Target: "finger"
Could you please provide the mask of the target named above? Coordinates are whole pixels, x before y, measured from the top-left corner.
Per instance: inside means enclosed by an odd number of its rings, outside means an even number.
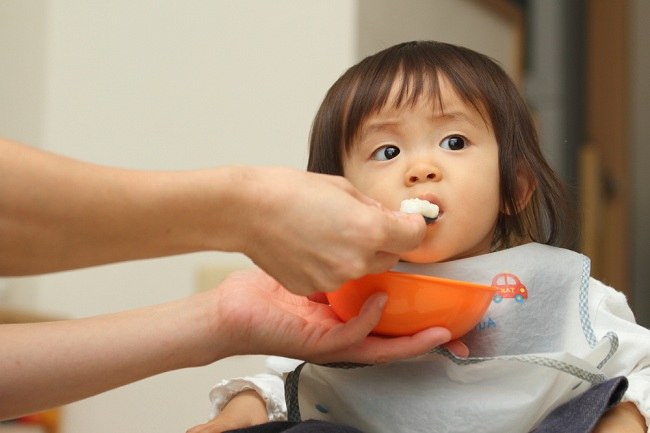
[[[349,194],[354,198],[363,204],[380,209],[384,209],[383,205],[378,201],[364,194],[358,190],[355,186],[351,184],[349,180],[341,176],[333,176],[329,175],[330,179],[337,184],[341,188]]]
[[[359,343],[370,334],[373,329],[379,322],[382,313],[388,299],[388,295],[384,293],[375,293],[365,301],[358,315],[335,329],[336,337],[331,339],[337,347],[342,349],[347,348]]]
[[[358,315],[347,322],[351,328],[355,329],[356,327],[358,333],[363,336],[368,335],[372,330],[378,324],[388,299],[388,295],[386,293],[378,292],[370,296],[363,304]]]
[[[399,261],[399,255],[385,252],[379,252],[375,254],[375,258],[369,264],[368,269],[368,273],[372,274],[379,273],[383,272],[390,269],[396,265]]]
[[[380,209],[389,217],[388,226],[391,231],[387,239],[387,244],[394,244],[395,240],[404,240],[406,235],[407,245],[406,248],[397,244],[397,250],[386,249],[386,251],[393,252],[400,252],[407,251],[416,247],[423,238],[426,232],[426,224],[421,216],[416,214],[408,214],[401,212],[388,210],[378,201],[363,194],[346,179],[340,176],[329,176],[330,180],[338,183],[338,185],[363,204]],[[409,237],[413,239],[408,240]]]
[[[426,224],[421,215],[411,214],[405,214],[400,212],[384,211],[388,217],[385,219],[387,232],[384,243],[379,249],[389,253],[400,253],[412,250],[419,246],[426,234]]]
[[[352,196],[365,205],[380,209],[385,209],[382,204],[378,201],[372,198],[367,196],[356,189],[352,188],[349,192]]]
[[[358,316],[350,320],[338,329],[339,336],[334,338],[341,353],[333,356],[339,359],[343,353],[347,361],[373,364],[393,361],[422,355],[441,345],[449,342],[451,338],[451,332],[445,328],[435,327],[421,331],[411,336],[393,337],[368,336],[379,321],[388,296],[383,293],[376,293],[367,300],[364,304]],[[457,346],[459,353],[462,353],[461,346]]]
[[[445,328],[436,327],[426,329],[411,336],[397,337],[389,337],[379,338],[382,344],[377,344],[374,350],[368,350],[364,356],[368,356],[371,363],[377,364],[415,357],[425,354],[437,347],[450,341],[451,335],[450,331]]]
[[[465,358],[469,356],[469,349],[464,343],[459,340],[454,340],[444,344],[444,347],[458,357]]]

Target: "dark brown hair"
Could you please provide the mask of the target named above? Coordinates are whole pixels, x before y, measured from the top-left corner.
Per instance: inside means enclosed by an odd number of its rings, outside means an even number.
[[[566,189],[545,159],[540,149],[536,128],[527,106],[515,85],[499,65],[489,57],[468,49],[450,44],[431,41],[420,41],[398,44],[368,57],[346,71],[328,91],[316,115],[311,132],[308,171],[344,176],[342,158],[354,141],[364,121],[385,106],[397,79],[397,96],[394,100],[395,108],[417,103],[420,97],[430,98],[442,108],[438,78],[445,77],[463,101],[473,106],[491,126],[499,146],[500,212],[493,241],[493,249],[501,249],[531,241],[570,248],[575,231]],[[529,203],[522,209],[518,201],[518,173],[530,181],[535,189]]]

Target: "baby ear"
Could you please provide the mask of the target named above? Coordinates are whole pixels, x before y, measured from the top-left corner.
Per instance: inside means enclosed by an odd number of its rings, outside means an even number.
[[[537,184],[534,179],[531,172],[520,165],[516,172],[516,182],[514,190],[514,196],[510,202],[510,200],[506,201],[504,209],[502,209],[502,213],[506,215],[517,215],[528,205],[537,186]]]
[[[520,166],[517,170],[517,176],[515,195],[515,199],[516,207],[515,214],[526,208],[537,186],[537,184],[534,179],[531,172]]]

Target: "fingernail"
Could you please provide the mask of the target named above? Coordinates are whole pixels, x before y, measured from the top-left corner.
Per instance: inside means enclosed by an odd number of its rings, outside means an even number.
[[[383,309],[385,306],[388,300],[388,295],[385,293],[379,293],[375,295],[377,299],[375,302]]]

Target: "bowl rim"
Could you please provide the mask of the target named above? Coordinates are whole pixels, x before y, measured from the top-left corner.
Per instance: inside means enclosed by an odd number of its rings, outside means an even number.
[[[360,279],[372,276],[377,277],[384,275],[399,277],[412,280],[417,280],[427,282],[443,283],[452,286],[459,287],[459,286],[481,290],[486,290],[492,292],[498,291],[498,288],[490,285],[483,284],[454,279],[423,274],[416,274],[408,272],[389,270],[384,272],[375,274],[369,274],[363,277],[359,278]]]

